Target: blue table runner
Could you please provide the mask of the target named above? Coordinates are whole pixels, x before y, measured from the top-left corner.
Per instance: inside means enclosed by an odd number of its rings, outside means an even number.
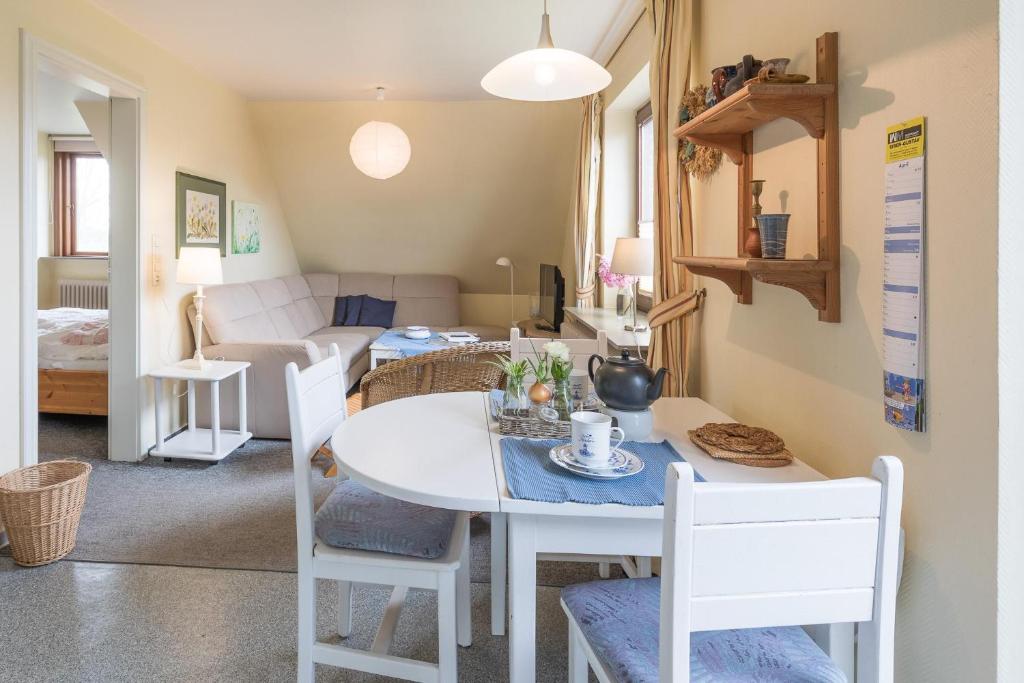
[[[405,329],[401,328],[397,330],[388,330],[384,332],[373,343],[378,343],[398,351],[403,358],[448,348],[452,346],[442,338],[438,332],[432,332],[430,338],[418,340],[405,337]]]
[[[627,441],[621,447],[639,456],[645,463],[644,470],[633,476],[607,481],[589,479],[569,472],[549,462],[549,451],[555,446],[566,443],[566,440],[550,439],[544,440],[507,437],[501,439],[502,460],[508,491],[513,498],[554,503],[572,502],[597,505],[612,503],[635,506],[655,506],[664,504],[665,474],[669,463],[685,461],[668,441],[658,443]],[[704,481],[703,477],[694,472],[695,481]]]

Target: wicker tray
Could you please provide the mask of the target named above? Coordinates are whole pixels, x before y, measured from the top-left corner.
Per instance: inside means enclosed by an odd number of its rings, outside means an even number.
[[[503,435],[518,436],[533,438],[554,439],[566,439],[570,437],[571,430],[569,421],[559,421],[553,422],[534,417],[519,417],[499,415],[499,433]]]

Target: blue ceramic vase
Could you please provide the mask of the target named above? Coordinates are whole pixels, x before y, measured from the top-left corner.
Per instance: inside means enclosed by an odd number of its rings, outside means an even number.
[[[760,233],[762,252],[762,258],[769,259],[784,259],[786,254],[786,246],[790,214],[761,214],[755,216]]]

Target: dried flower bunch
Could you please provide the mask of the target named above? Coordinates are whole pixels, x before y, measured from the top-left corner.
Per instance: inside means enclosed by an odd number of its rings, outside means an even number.
[[[679,162],[685,171],[699,180],[708,180],[719,168],[722,158],[722,151],[715,149],[698,145],[688,141],[682,141],[679,146]],[[687,122],[704,112],[708,107],[706,103],[707,87],[703,85],[698,85],[684,93],[680,110],[680,124]]]

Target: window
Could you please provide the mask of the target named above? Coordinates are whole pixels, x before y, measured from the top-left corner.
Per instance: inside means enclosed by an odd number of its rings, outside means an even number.
[[[637,237],[653,239],[654,233],[654,137],[653,118],[651,104],[650,102],[636,112],[637,142]],[[649,295],[653,292],[653,276],[640,277],[639,287],[642,292]]]
[[[107,162],[99,153],[55,152],[53,196],[54,204],[54,233],[53,255],[58,256],[107,256],[109,248],[109,171]]]

